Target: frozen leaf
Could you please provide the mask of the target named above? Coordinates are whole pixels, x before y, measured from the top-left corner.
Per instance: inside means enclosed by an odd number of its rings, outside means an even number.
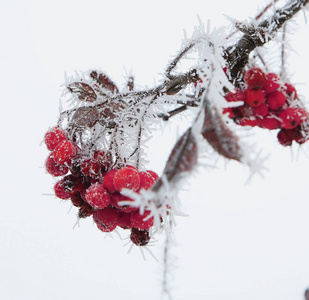
[[[81,82],[73,82],[67,87],[71,93],[77,97],[80,101],[84,101],[93,102],[97,99],[97,96],[93,88],[89,85],[85,83]]]
[[[95,80],[96,80],[99,85],[103,88],[108,90],[113,93],[119,93],[119,91],[115,83],[106,75],[102,73],[99,73],[99,75],[96,71],[92,71],[90,74],[90,77]]]
[[[229,159],[240,161],[243,154],[241,150],[239,143],[239,138],[233,133],[222,119],[221,115],[220,115],[215,107],[211,107],[209,101],[206,101],[205,105],[204,116],[204,120],[201,133],[204,138],[205,138],[215,151],[216,151],[221,155]]]
[[[71,120],[71,125],[79,127],[86,127],[90,128],[94,126],[97,122],[99,120],[100,114],[96,108],[92,107],[80,107],[82,108],[78,108]]]

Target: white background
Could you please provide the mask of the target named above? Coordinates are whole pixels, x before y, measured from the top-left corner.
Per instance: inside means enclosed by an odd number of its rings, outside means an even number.
[[[146,251],[146,262],[136,247],[127,255],[129,245],[114,234],[112,239],[97,230],[91,219],[81,220],[79,227],[72,228],[76,222],[76,210],[68,203],[44,194],[52,194],[53,179],[43,168],[48,151],[40,144],[47,129],[56,123],[60,96],[65,72],[73,76],[75,70],[84,71],[93,68],[100,68],[108,73],[121,87],[125,82],[123,75],[133,69],[138,87],[150,86],[159,81],[168,61],[180,48],[184,28],[189,35],[198,23],[197,13],[205,23],[209,20],[212,27],[230,25],[223,14],[242,20],[255,14],[266,5],[266,1],[188,1],[38,1],[1,1],[0,6],[0,79],[1,114],[0,199],[0,293],[2,299],[93,299],[161,299],[164,236],[151,249],[160,262],[156,262]],[[189,190],[180,194],[183,211],[190,216],[177,218],[170,263],[170,290],[174,299],[247,300],[281,300],[302,299],[304,290],[309,286],[309,246],[308,147],[285,149],[276,143],[276,134],[258,130],[256,137],[257,147],[264,149],[263,155],[270,155],[265,164],[268,169],[263,178],[256,175],[249,184],[245,185],[249,172],[248,168],[231,163],[218,162],[219,169],[210,171],[200,168],[191,179]],[[292,82],[296,84],[299,94],[309,101],[308,60],[308,30],[303,13],[300,13],[289,38],[293,49],[288,59]],[[160,173],[172,143],[158,134],[149,149],[150,168]]]

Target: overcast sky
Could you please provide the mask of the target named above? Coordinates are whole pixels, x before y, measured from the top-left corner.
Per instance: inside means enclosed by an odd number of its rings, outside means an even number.
[[[179,50],[185,30],[189,36],[198,22],[197,13],[205,23],[209,20],[212,27],[229,25],[228,16],[241,20],[254,15],[269,2],[263,1],[194,1],[65,1],[10,1],[0,0],[0,82],[2,115],[0,119],[1,128],[0,185],[0,285],[1,297],[8,300],[27,299],[93,299],[160,299],[162,275],[164,236],[158,236],[158,242],[151,248],[159,263],[146,252],[144,261],[137,246],[127,255],[129,246],[114,233],[111,238],[99,231],[90,219],[83,220],[73,229],[76,222],[76,209],[52,196],[54,180],[43,168],[48,152],[41,142],[47,129],[56,123],[65,74],[74,75],[74,71],[85,71],[93,68],[105,70],[120,87],[125,83],[124,75],[133,70],[138,87],[152,86],[159,81],[168,61]],[[247,167],[220,160],[216,170],[198,169],[180,194],[182,210],[189,217],[177,217],[170,261],[170,290],[174,299],[245,300],[281,300],[302,299],[305,288],[309,287],[309,250],[308,219],[309,207],[308,186],[309,147],[286,149],[276,143],[276,133],[250,130],[255,134],[256,147],[263,150],[262,156],[269,156],[265,163],[264,177],[256,176],[245,185],[250,173]],[[291,80],[304,100],[309,101],[308,26],[305,22],[304,14],[300,13],[289,37],[293,49],[287,58]],[[173,141],[167,126],[163,136],[158,132],[149,146],[149,169],[161,172]],[[177,121],[168,126],[177,131]],[[121,232],[121,237],[126,238],[126,232]]]

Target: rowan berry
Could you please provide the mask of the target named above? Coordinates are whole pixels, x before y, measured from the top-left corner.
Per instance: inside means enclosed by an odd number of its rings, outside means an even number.
[[[130,238],[133,243],[138,246],[143,246],[147,245],[150,239],[149,231],[147,230],[140,230],[136,228],[132,228],[131,231]]]
[[[119,210],[117,210],[118,214],[118,221],[117,225],[122,228],[124,229],[128,229],[132,228],[131,221],[131,213],[126,212]]]
[[[142,214],[141,215],[139,210],[138,210],[131,213],[131,221],[132,227],[142,230],[146,230],[153,226],[154,220],[154,218],[153,217],[149,217],[150,213],[150,211],[146,211]]]
[[[106,189],[111,193],[117,192],[116,191],[116,189],[114,185],[114,177],[116,173],[119,170],[115,169],[111,169],[104,177],[104,179],[103,183]]]
[[[274,110],[278,110],[282,108],[286,102],[286,94],[282,91],[275,91],[266,95],[266,102],[269,106],[270,109]]]
[[[116,190],[120,191],[124,188],[131,189],[129,190],[137,191],[140,185],[140,179],[139,174],[137,169],[131,166],[129,167],[124,167],[120,169],[115,173],[113,181]]]
[[[256,90],[248,88],[245,91],[245,103],[253,107],[257,107],[261,105],[264,101],[265,100],[265,96],[264,92],[260,90]]]
[[[53,157],[53,152],[51,152],[46,161],[45,164],[46,169],[48,173],[54,176],[62,176],[68,173],[69,168],[56,162],[55,161]]]
[[[117,226],[119,217],[116,209],[112,207],[107,207],[103,209],[95,210],[93,213],[93,217],[94,221],[99,229],[104,232],[110,232],[114,230]]]
[[[282,127],[286,129],[291,129],[296,127],[301,124],[307,120],[308,120],[308,114],[305,109],[298,107],[287,107],[287,108],[281,111],[279,115],[279,117],[282,121]]]
[[[106,188],[105,188],[103,184],[98,183],[94,183],[86,190],[85,199],[93,208],[98,209],[102,209],[106,207],[110,204],[110,195]]]
[[[264,72],[259,68],[251,68],[246,72],[244,76],[244,80],[247,84],[249,88],[254,89],[262,89],[264,86],[266,82],[266,76]]]
[[[271,115],[269,115],[262,119],[259,125],[259,127],[264,128],[271,130],[277,129],[281,128],[281,123],[278,119]]]
[[[66,164],[70,164],[72,158],[77,154],[78,150],[77,145],[74,143],[68,140],[65,140],[63,141],[57,145],[54,151],[54,159],[57,163],[65,165]]]
[[[266,93],[270,93],[275,91],[279,89],[281,85],[280,79],[278,75],[274,73],[268,73],[266,76],[267,79],[266,80],[264,87],[264,89]]]
[[[45,134],[44,140],[47,147],[50,151],[54,150],[59,143],[67,139],[67,137],[65,131],[61,128],[57,126],[53,127]]]

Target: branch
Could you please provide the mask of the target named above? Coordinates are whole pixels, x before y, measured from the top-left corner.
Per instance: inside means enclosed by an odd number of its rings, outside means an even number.
[[[260,22],[257,26],[253,25],[248,29],[248,34],[244,34],[242,38],[237,42],[237,44],[230,47],[225,50],[225,57],[227,61],[231,80],[234,85],[237,85],[237,83],[241,78],[243,69],[248,62],[249,56],[252,51],[258,47],[262,46],[268,42],[273,38],[275,33],[290,19],[297,13],[306,5],[308,4],[309,0],[294,0],[286,5],[282,8],[276,10],[272,17]]]

